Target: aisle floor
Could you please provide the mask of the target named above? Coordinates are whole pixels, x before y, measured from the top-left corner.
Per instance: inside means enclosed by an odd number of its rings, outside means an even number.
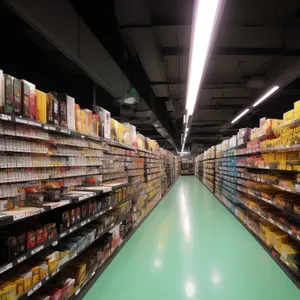
[[[132,237],[83,299],[90,300],[100,299],[105,300],[177,300],[182,299],[215,300],[290,300],[299,299],[300,293],[298,289],[283,272],[251,235],[216,199],[195,177],[190,176],[179,178],[175,185]]]

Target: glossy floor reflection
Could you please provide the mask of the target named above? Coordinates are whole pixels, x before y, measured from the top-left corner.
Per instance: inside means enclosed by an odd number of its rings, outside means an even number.
[[[214,197],[195,177],[180,177],[176,184],[129,241],[94,285],[84,299],[89,300],[99,299],[108,300],[177,300],[181,299],[216,300],[288,300],[300,299],[300,292],[283,272],[248,232]]]

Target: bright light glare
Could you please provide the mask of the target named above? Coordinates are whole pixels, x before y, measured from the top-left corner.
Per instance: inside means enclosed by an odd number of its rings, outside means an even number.
[[[155,259],[153,263],[155,268],[159,269],[160,268],[162,264],[161,260],[157,259]]]
[[[265,100],[272,94],[277,90],[279,89],[279,86],[275,86],[271,89],[265,94],[255,102],[252,106],[255,107]]]
[[[192,115],[194,110],[198,92],[200,83],[202,78],[206,59],[208,53],[209,45],[213,29],[214,22],[216,17],[219,0],[196,0],[195,4],[195,8],[193,22],[193,28],[191,42],[190,47],[189,70],[188,78],[186,108],[188,116]]]
[[[248,108],[246,109],[234,119],[232,120],[231,124],[233,124],[234,123],[250,111],[249,110]]]
[[[196,290],[195,285],[191,282],[190,281],[186,283],[185,288],[186,295],[189,297],[194,297],[196,292]]]
[[[212,275],[211,279],[214,285],[215,284],[217,287],[221,281],[221,278],[219,272],[213,272]]]

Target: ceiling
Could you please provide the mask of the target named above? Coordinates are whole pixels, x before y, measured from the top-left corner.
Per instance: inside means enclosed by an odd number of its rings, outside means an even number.
[[[261,116],[281,117],[283,112],[290,109],[300,93],[299,83],[300,65],[300,4],[298,0],[274,0],[271,5],[267,1],[249,0],[227,0],[210,54],[194,114],[191,131],[186,145],[196,152],[207,148],[234,134],[242,126],[256,127]],[[193,8],[193,0],[113,0],[94,1],[68,0],[71,5],[135,87],[141,99],[141,104],[133,107],[122,105],[98,86],[97,103],[113,111],[113,115],[123,121],[129,121],[137,126],[140,132],[159,141],[160,145],[169,149],[174,148],[170,140],[174,140],[178,149],[181,147],[181,139],[189,58],[189,49]],[[81,98],[84,93],[83,88],[77,91],[68,78],[73,72],[78,83],[81,78],[91,98],[93,82],[61,54],[50,45],[42,43],[26,26],[26,32],[32,41],[41,48],[35,52],[41,53],[41,59],[49,56],[53,65],[60,75],[59,85],[72,90]],[[236,115],[249,105],[276,82],[283,88],[274,96],[233,126],[231,122]],[[156,119],[160,122],[160,126],[153,126]]]
[[[290,68],[300,60],[300,4],[298,0],[272,1],[272,6],[265,1],[251,0],[227,0],[216,36],[198,97],[190,135],[186,144],[195,151],[200,151],[232,135],[242,126],[256,126],[260,116],[281,117],[283,112],[291,108],[293,101],[297,98],[299,86],[295,81],[292,89],[288,83],[300,75]],[[112,28],[121,39],[125,51],[139,62],[158,102],[164,103],[168,120],[173,123],[175,132],[171,132],[180,148],[183,119],[188,68],[193,1],[189,0],[164,1],[158,0],[114,0],[114,7],[108,12],[112,14],[109,25],[99,21],[102,16],[95,18],[90,10],[97,9],[87,4],[85,10],[79,1],[72,1],[78,11],[90,25],[93,31],[102,26]],[[238,113],[249,105],[276,81],[282,81],[285,88],[260,107],[234,126],[231,126],[231,121]],[[280,79],[285,72],[285,80]],[[269,103],[277,103],[271,107]],[[99,35],[101,41],[104,35]],[[94,21],[87,21],[88,17]]]

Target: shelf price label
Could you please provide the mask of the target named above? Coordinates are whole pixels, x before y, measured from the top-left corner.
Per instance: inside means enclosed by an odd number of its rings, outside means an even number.
[[[26,258],[26,255],[22,256],[21,257],[17,259],[17,262],[18,264],[26,260],[27,256]]]
[[[6,265],[0,269],[0,274],[1,274],[8,270],[12,268],[13,264],[12,266],[12,263],[10,263]]]
[[[88,222],[84,221],[82,223],[81,221],[81,226],[87,225],[85,224]]]
[[[31,251],[31,255],[33,255],[40,251],[44,249],[44,245],[42,245],[40,246],[35,249]]]
[[[89,198],[89,195],[87,194],[82,196],[81,196],[77,199],[80,201],[84,200],[85,199]]]
[[[64,238],[62,237],[66,236],[66,232],[64,232],[60,234],[60,238]]]

